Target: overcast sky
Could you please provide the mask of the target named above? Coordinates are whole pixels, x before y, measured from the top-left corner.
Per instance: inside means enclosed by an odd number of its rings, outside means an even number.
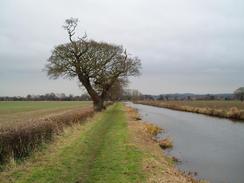
[[[67,41],[65,32],[62,28],[64,20],[71,17],[79,18],[79,31],[80,35],[85,31],[89,37],[98,41],[105,41],[123,45],[129,53],[140,58],[143,66],[142,74],[139,78],[131,79],[130,88],[136,88],[145,94],[176,93],[190,92],[197,93],[220,93],[231,92],[237,88],[244,85],[244,0],[238,0],[122,0],[20,0],[1,0],[0,5],[0,96],[13,95],[41,94],[49,92],[80,94],[82,92],[76,80],[50,80],[42,70],[54,46]]]

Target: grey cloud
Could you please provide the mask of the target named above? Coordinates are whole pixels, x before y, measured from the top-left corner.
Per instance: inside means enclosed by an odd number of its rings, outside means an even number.
[[[244,70],[244,21],[244,2],[240,0],[188,0],[154,1],[142,0],[126,0],[122,1],[114,0],[86,0],[82,1],[74,0],[52,0],[39,0],[35,1],[29,0],[2,0],[0,8],[1,15],[0,20],[1,24],[0,31],[0,73],[7,72],[13,76],[0,77],[0,95],[16,95],[31,92],[37,93],[52,90],[79,93],[79,89],[76,82],[60,80],[55,81],[49,80],[45,74],[40,72],[44,66],[53,46],[67,41],[65,32],[61,27],[65,18],[78,17],[80,21],[79,28],[79,34],[87,32],[89,38],[121,44],[132,54],[140,57],[143,65],[143,75],[138,79],[132,79],[131,86],[139,89],[144,93],[193,92],[199,93],[224,92],[232,92],[235,88],[244,85],[244,79],[242,71]],[[22,88],[14,87],[16,81],[25,83]],[[68,83],[70,90],[63,88],[62,82]],[[30,85],[35,85],[37,79],[40,86],[34,88]],[[24,69],[28,77],[23,74]]]

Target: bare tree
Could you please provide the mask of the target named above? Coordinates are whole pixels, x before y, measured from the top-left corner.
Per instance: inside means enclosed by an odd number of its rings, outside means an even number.
[[[59,77],[70,78],[78,78],[80,82],[85,88],[93,101],[95,111],[101,111],[104,107],[104,101],[106,98],[111,87],[118,79],[122,79],[126,80],[130,76],[136,76],[140,74],[141,62],[137,57],[130,57],[122,46],[120,46],[103,42],[97,42],[93,40],[87,40],[86,34],[80,38],[74,39],[75,31],[78,23],[78,19],[70,18],[65,21],[64,29],[68,32],[69,43],[59,45],[54,48],[46,66],[46,69],[50,77],[55,79]]]

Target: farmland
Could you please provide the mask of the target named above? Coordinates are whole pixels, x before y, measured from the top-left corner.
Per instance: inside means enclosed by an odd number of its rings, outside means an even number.
[[[58,114],[64,112],[89,106],[91,105],[91,102],[69,101],[17,101],[8,101],[4,102],[0,102],[0,128],[3,127],[8,127],[12,125],[16,125],[16,123],[21,123],[27,121],[25,120],[36,119],[42,117]]]
[[[1,121],[0,134],[0,160],[1,166],[8,163],[13,160],[19,160],[24,158],[30,155],[34,151],[39,148],[43,144],[52,141],[55,136],[62,133],[66,127],[82,122],[89,117],[93,115],[94,111],[89,102],[31,102],[26,101],[22,102],[1,102],[0,109],[0,117]]]

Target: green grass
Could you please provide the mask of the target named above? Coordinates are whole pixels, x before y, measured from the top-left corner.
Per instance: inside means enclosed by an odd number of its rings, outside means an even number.
[[[0,102],[0,126],[8,125],[13,124],[16,122],[26,121],[26,120],[35,118],[44,117],[43,116],[55,113],[61,112],[72,109],[76,109],[90,105],[91,105],[91,102],[71,101],[8,101],[6,102]]]
[[[2,172],[0,175],[0,182],[31,183],[72,183],[79,182],[92,183],[96,182],[113,183],[142,182],[144,178],[141,167],[142,153],[135,147],[130,145],[129,141],[127,124],[127,120],[121,104],[115,104],[106,111],[100,114],[91,122],[77,126],[71,130],[71,129],[58,139],[58,141],[47,149],[36,155],[26,162],[8,171]]]

